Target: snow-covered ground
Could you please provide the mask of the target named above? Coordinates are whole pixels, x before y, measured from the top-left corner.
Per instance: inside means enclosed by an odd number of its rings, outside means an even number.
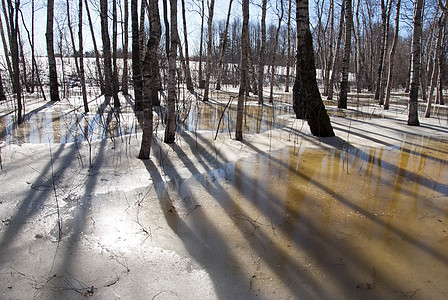
[[[290,109],[280,109],[281,113],[263,115],[265,124],[262,130],[246,132],[244,142],[236,142],[228,130],[234,123],[230,114],[225,113],[220,132],[214,140],[222,103],[228,102],[229,94],[214,92],[210,103],[194,105],[187,111],[201,116],[214,115],[215,124],[179,132],[173,145],[163,144],[163,124],[157,123],[150,160],[142,161],[137,158],[141,140],[141,131],[131,107],[132,99],[120,95],[122,107],[118,113],[109,106],[100,114],[97,109],[105,101],[104,97],[90,97],[91,112],[83,119],[81,97],[71,97],[56,104],[29,98],[26,112],[34,112],[34,123],[16,128],[10,113],[12,102],[1,103],[0,138],[9,139],[1,144],[2,169],[0,173],[0,285],[3,299],[78,299],[84,296],[99,299],[248,299],[400,298],[439,299],[448,297],[448,288],[444,280],[448,275],[447,240],[448,236],[447,117],[440,114],[430,119],[420,118],[421,127],[406,126],[406,106],[392,105],[391,111],[384,111],[370,101],[356,102],[346,111],[327,105],[336,134],[334,138],[317,138],[310,135],[306,122],[294,119]],[[276,107],[290,106],[289,94],[282,94],[283,103],[277,102]],[[256,122],[260,116],[255,113],[247,120]]]

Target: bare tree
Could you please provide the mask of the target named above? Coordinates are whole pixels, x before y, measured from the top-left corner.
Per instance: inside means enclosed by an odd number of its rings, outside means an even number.
[[[228,30],[230,21],[231,9],[233,0],[230,0],[229,3],[228,11],[227,15],[225,28],[221,44],[220,55],[218,66],[218,73],[216,85],[216,90],[220,90],[221,88],[221,83],[223,71],[223,63],[225,52],[228,36]]]
[[[95,54],[96,62],[96,67],[97,69],[100,86],[101,92],[103,94],[105,94],[105,85],[104,81],[103,76],[100,59],[100,53],[99,53],[97,45],[91,16],[90,11],[88,4],[88,0],[84,0],[84,2],[88,18],[90,31],[92,39]]]
[[[285,92],[289,92],[290,71],[291,57],[291,18],[292,0],[288,0],[288,9],[287,30],[287,52],[286,73]]]
[[[212,29],[214,10],[214,6],[215,0],[210,0],[210,2],[208,8],[209,15],[208,16],[207,29],[208,27],[207,35],[208,39],[207,46],[206,69],[205,87],[203,100],[208,102],[209,98],[210,81],[212,66]]]
[[[149,0],[149,14],[150,28],[149,37],[146,48],[147,50],[143,64],[143,76],[144,80],[143,85],[143,109],[144,113],[143,120],[143,132],[141,146],[139,154],[139,159],[149,159],[153,127],[153,120],[152,103],[158,102],[158,79],[159,69],[158,71],[157,51],[161,37],[161,27],[158,4],[158,0]]]
[[[399,32],[400,14],[401,0],[397,0],[396,6],[395,27],[394,37],[392,45],[390,50],[389,53],[388,62],[389,60],[388,76],[385,97],[384,104],[384,108],[385,110],[389,109],[390,101],[390,96],[392,85],[392,74],[394,66],[394,59],[395,53],[397,46]]]
[[[297,25],[296,58],[296,77],[293,89],[293,107],[297,118],[306,119],[313,135],[323,137],[330,136],[334,136],[334,132],[324,105],[317,85],[312,36],[309,26],[309,15],[308,0],[296,0],[296,21]]]
[[[19,32],[18,23],[18,16],[20,4],[19,0],[12,1],[8,0],[8,16],[10,32],[10,46],[12,61],[13,76],[12,79],[13,91],[16,97],[17,103],[17,123],[21,124],[23,120],[22,115],[22,93],[20,83],[19,53],[18,36],[18,30]]]
[[[408,106],[409,108],[408,125],[415,126],[419,126],[420,124],[418,118],[418,95],[420,74],[421,50],[422,21],[423,0],[416,0],[414,7],[413,27],[412,46],[412,57],[410,93]]]
[[[386,37],[388,29],[387,27],[386,29],[387,15],[387,6],[385,0],[382,0],[381,1],[381,11],[382,21],[380,25],[381,25],[381,33],[382,31],[380,45],[379,59],[377,75],[377,80],[375,94],[375,100],[379,100],[380,98],[380,89],[381,79],[384,61],[384,58],[385,46],[387,42]],[[386,0],[387,1],[392,1],[390,0]]]
[[[342,36],[343,32],[344,25],[345,5],[345,1],[347,0],[342,0],[340,17],[339,28],[334,55],[332,61],[330,71],[331,69],[331,74],[329,78],[329,81],[327,87],[328,90],[323,94],[327,95],[327,100],[333,100],[334,83],[336,79],[336,71],[338,67],[339,63],[339,53]],[[331,61],[331,56],[330,59]]]
[[[283,0],[280,0],[280,14],[278,17],[278,24],[276,32],[274,41],[274,45],[272,54],[270,70],[271,75],[270,82],[270,89],[269,102],[273,104],[273,97],[274,79],[275,73],[276,55],[278,44],[279,33],[281,28],[281,23],[283,19],[284,11],[283,4]]]
[[[181,0],[182,2],[182,18],[183,22],[184,40],[185,54],[186,82],[187,88],[190,92],[194,92],[194,88],[191,76],[190,63],[189,55],[188,40],[188,35],[186,18],[185,7],[185,0]]]
[[[112,70],[111,54],[110,43],[110,39],[108,29],[108,17],[107,19],[108,11],[108,0],[100,0],[100,10],[101,28],[101,32],[103,44],[103,52],[104,70],[106,82],[105,83],[106,90],[105,93],[106,96],[112,96],[114,100],[114,107],[116,108],[120,107],[120,104],[116,85],[116,81],[113,75]]]
[[[79,0],[78,7],[79,7],[78,12],[79,13],[78,18],[78,32],[79,54],[79,61],[80,75],[79,73],[80,79],[84,108],[85,113],[89,113],[89,109],[87,99],[87,94],[85,77],[84,64],[83,42],[83,29],[82,31],[83,24],[82,19],[83,21],[83,5],[82,0]]]
[[[168,90],[167,109],[167,113],[164,143],[175,143],[175,122],[176,120],[175,115],[176,93],[176,61],[178,45],[177,30],[177,0],[170,0],[170,9],[171,31],[170,33],[171,37],[170,53],[168,62],[169,64],[169,75]]]
[[[242,128],[243,124],[244,104],[247,80],[248,76],[248,70],[249,42],[249,0],[242,0],[242,7],[243,21],[241,35],[242,48],[241,49],[240,84],[239,92],[238,97],[237,112],[236,129],[236,140],[241,141],[243,140],[243,133]]]
[[[122,85],[122,91],[124,95],[128,95],[129,94],[128,85],[128,59],[129,27],[129,5],[128,0],[124,0],[124,19],[122,27],[123,35],[123,64]]]
[[[47,51],[49,72],[50,90],[50,97],[51,101],[60,101],[58,87],[57,72],[55,56],[54,51],[53,27],[54,13],[54,0],[47,0],[47,24],[46,33]]]
[[[262,4],[261,29],[261,43],[259,57],[259,62],[258,85],[259,83],[258,92],[258,104],[263,104],[264,101],[263,96],[264,71],[264,59],[265,55],[266,39],[266,18],[267,4],[267,0],[262,0]]]
[[[345,38],[344,53],[342,63],[342,78],[340,87],[340,91],[338,103],[338,108],[347,108],[347,96],[349,88],[348,75],[350,59],[351,47],[351,42],[352,20],[352,0],[345,0]]]
[[[67,0],[66,3],[67,20],[74,57],[75,65],[78,77],[82,82],[82,78],[84,78],[84,74],[81,74],[81,67],[78,61],[78,57],[80,57],[80,61],[82,60],[82,21],[82,0],[80,2],[78,18],[80,18],[78,25],[79,32],[78,30],[79,46],[80,50],[79,52],[76,50],[75,41],[72,24],[71,23],[70,1]],[[85,113],[89,112],[86,89],[85,84],[85,78],[83,86],[81,81],[84,109]],[[83,72],[84,70],[82,65]]]
[[[3,80],[1,75],[1,71],[0,73],[0,100],[5,100],[7,99],[4,91]]]
[[[139,28],[138,7],[137,0],[131,0],[131,11],[132,43],[132,64],[134,96],[135,104],[135,110],[138,111],[143,110],[142,87],[142,70],[140,56],[140,37]]]

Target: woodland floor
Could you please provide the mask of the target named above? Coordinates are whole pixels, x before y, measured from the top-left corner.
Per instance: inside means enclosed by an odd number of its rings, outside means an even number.
[[[173,145],[163,144],[163,125],[158,120],[150,160],[144,161],[137,159],[142,135],[129,97],[120,96],[122,108],[114,112],[103,97],[91,98],[89,105],[92,112],[83,117],[80,97],[75,93],[59,103],[50,103],[28,96],[26,104],[27,116],[23,125],[15,126],[12,101],[0,103],[1,170],[0,175],[0,299],[79,299],[85,297],[96,299],[408,299],[448,299],[448,124],[446,107],[436,107],[432,118],[420,117],[421,127],[407,127],[406,95],[394,94],[390,111],[385,111],[375,103],[370,94],[351,94],[348,110],[338,110],[335,103],[325,102],[337,137],[317,138],[310,135],[307,123],[293,117],[290,94],[278,93],[274,105],[257,106],[255,101],[248,102],[244,143],[233,140],[234,108],[220,113],[234,92],[212,92],[212,102],[202,103],[193,95],[185,96],[186,101],[179,104],[183,124]],[[215,137],[221,115],[220,133]]]

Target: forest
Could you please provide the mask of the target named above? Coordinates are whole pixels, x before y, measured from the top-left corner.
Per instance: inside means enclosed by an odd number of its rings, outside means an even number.
[[[448,111],[446,106],[448,79],[448,0],[125,0],[1,0],[0,22],[0,287],[6,299],[119,299],[443,299],[448,297],[445,279],[448,275]]]

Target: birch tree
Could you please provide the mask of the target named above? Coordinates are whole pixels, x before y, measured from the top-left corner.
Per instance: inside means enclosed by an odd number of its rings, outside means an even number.
[[[408,105],[409,114],[408,115],[408,120],[407,124],[413,126],[418,126],[420,125],[418,117],[418,96],[420,75],[421,49],[422,21],[423,0],[416,0],[414,6],[413,28],[412,43],[412,55],[411,74],[410,93]]]
[[[352,0],[345,0],[345,38],[344,53],[342,63],[342,77],[341,81],[339,98],[338,103],[338,108],[347,108],[347,96],[349,89],[349,85],[348,78],[351,48],[351,42],[352,20]]]

